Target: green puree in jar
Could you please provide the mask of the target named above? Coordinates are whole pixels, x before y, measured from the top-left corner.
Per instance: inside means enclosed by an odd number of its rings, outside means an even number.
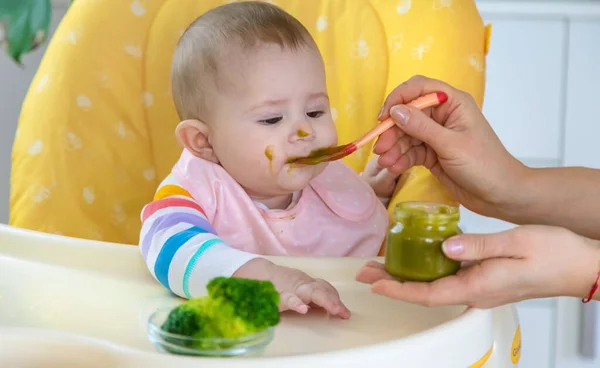
[[[432,281],[442,277],[455,274],[460,269],[460,262],[446,257],[442,250],[442,243],[449,237],[462,233],[458,225],[460,214],[458,208],[441,204],[425,202],[404,202],[397,205],[395,209],[394,219],[389,228],[386,240],[385,268],[388,273],[396,278],[407,281]]]

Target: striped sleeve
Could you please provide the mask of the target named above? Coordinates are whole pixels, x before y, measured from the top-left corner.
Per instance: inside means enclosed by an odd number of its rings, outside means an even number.
[[[173,177],[169,176],[159,187],[153,200],[143,208],[141,216],[142,224],[139,247],[147,266],[154,278],[170,291],[181,297],[190,298],[205,294],[205,287],[209,280],[218,276],[230,276],[241,266],[250,260],[259,256],[235,249],[227,245],[217,234],[203,209],[183,187],[176,183]]]

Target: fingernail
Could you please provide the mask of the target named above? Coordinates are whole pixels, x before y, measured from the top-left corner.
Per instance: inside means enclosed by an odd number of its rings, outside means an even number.
[[[383,113],[384,109],[384,107],[381,107],[381,108],[378,114],[377,119],[379,120],[381,117]]]
[[[444,251],[447,255],[458,255],[463,253],[464,251],[464,246],[462,245],[458,239],[450,239],[445,242],[444,242],[442,246]]]
[[[410,112],[404,107],[399,105],[395,105],[397,106],[393,106],[390,110],[390,113],[396,122],[397,122],[402,125],[406,124],[410,117]]]

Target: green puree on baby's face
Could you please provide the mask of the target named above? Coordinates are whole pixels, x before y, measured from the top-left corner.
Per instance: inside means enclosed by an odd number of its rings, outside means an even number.
[[[270,145],[265,148],[265,156],[268,158],[269,162],[269,167],[272,174],[273,172],[273,165],[274,147]]]
[[[265,149],[265,155],[271,162],[273,159],[273,147],[271,146],[267,146]]]
[[[394,215],[394,220],[390,225],[386,240],[385,268],[389,274],[399,279],[409,281],[430,281],[456,273],[460,267],[460,263],[445,256],[441,247],[444,240],[462,232],[458,226],[459,218],[458,208],[434,203],[420,202],[406,202],[397,204]]]
[[[297,131],[297,135],[300,137],[304,137],[308,136],[308,133],[300,129]]]

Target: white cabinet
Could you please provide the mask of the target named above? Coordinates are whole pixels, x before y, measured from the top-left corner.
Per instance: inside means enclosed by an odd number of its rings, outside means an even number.
[[[562,153],[560,143],[562,134],[565,61],[566,22],[559,20],[497,19],[492,14],[484,17],[485,23],[492,23],[492,35],[488,57],[487,72],[487,83],[483,109],[494,129],[509,151],[517,157],[532,159],[558,159]]]
[[[600,1],[507,1],[477,0],[478,6],[486,23],[492,23],[492,34],[488,60],[486,93],[483,110],[497,134],[510,152],[529,166],[542,167],[566,165],[600,168],[600,118],[598,113],[600,81]],[[600,303],[590,303],[583,307],[579,298],[550,298],[517,303],[521,323],[523,344],[520,368],[583,368],[600,367]],[[493,219],[483,217],[462,209],[462,225],[468,232],[487,233],[508,230],[516,225]]]
[[[600,17],[597,21],[575,21],[570,24],[569,31],[569,55],[567,72],[568,76],[566,88],[566,116],[565,123],[564,164],[571,166],[583,166],[600,168],[600,115],[598,109],[600,102]]]
[[[557,317],[556,300],[552,299],[542,299],[523,302],[517,306],[520,322],[522,337],[522,342],[521,359],[519,363],[519,368],[542,368],[555,367],[554,362],[555,358],[553,353],[555,341],[555,329]]]
[[[571,22],[569,29],[569,62],[567,71],[565,131],[563,163],[569,166],[583,166],[600,168],[600,117],[598,113],[598,91],[600,84],[600,20],[581,19]],[[558,305],[557,328],[556,367],[585,368],[600,367],[600,303],[590,303],[583,306],[579,300],[562,298]]]

